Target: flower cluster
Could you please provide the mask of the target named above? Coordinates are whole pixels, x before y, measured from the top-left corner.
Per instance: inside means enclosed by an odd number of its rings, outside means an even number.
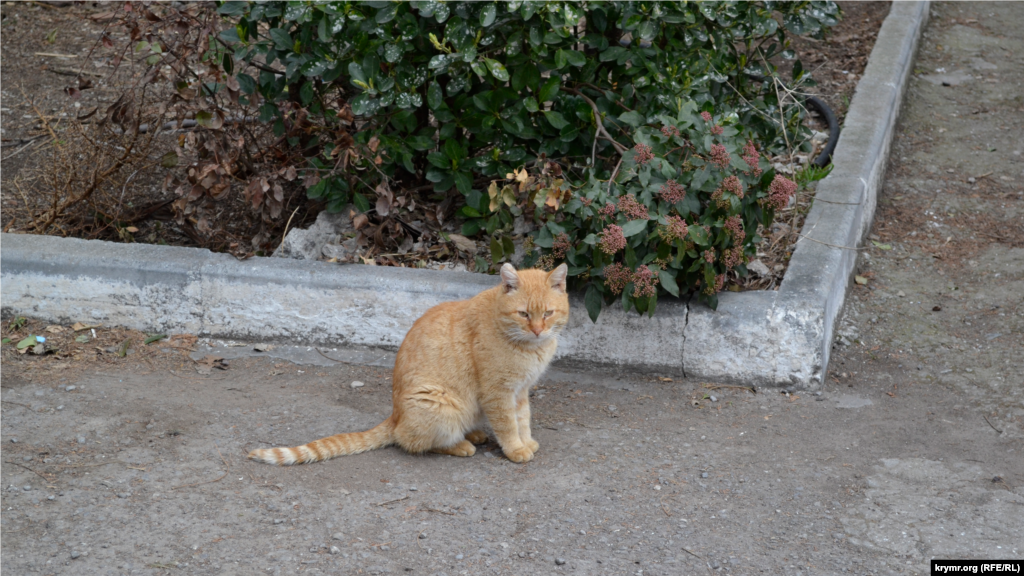
[[[668,224],[662,229],[661,234],[663,239],[670,242],[674,240],[682,240],[686,238],[688,231],[688,227],[685,221],[679,216],[674,215],[667,218]]]
[[[744,197],[744,194],[741,181],[734,174],[725,178],[720,186],[741,199]]]
[[[663,135],[667,137],[680,136],[680,133],[677,127],[673,126],[663,126],[660,130]]]
[[[761,174],[761,170],[759,166],[759,162],[760,156],[752,140],[748,140],[747,144],[744,146],[742,158],[749,167],[754,176],[758,176]]]
[[[620,263],[614,263],[604,267],[605,284],[614,295],[621,294],[625,287],[632,281],[633,275],[632,271],[627,267]]]
[[[741,246],[734,246],[733,248],[723,251],[722,260],[723,263],[729,270],[734,268],[743,262],[743,254]]]
[[[701,118],[707,123],[710,123],[712,120],[712,115],[708,112],[703,110],[700,114]]]
[[[745,234],[743,223],[741,217],[738,215],[734,215],[725,220],[724,226],[725,230],[730,234],[736,243],[742,242],[744,238]]]
[[[730,163],[730,156],[725,146],[721,144],[712,144],[710,152],[710,162],[718,166],[723,170],[727,169]]]
[[[580,196],[580,200],[583,205],[583,206],[588,207],[592,204],[593,200],[584,196]]]
[[[706,262],[712,264],[716,261],[716,255],[714,249],[708,249],[703,252],[703,257]]]
[[[556,259],[563,259],[568,249],[572,246],[567,233],[561,233],[554,237],[552,253]]]
[[[723,188],[719,187],[711,195],[710,199],[719,209],[727,210],[731,207],[731,203],[728,199],[724,198],[723,192]]]
[[[659,193],[663,200],[670,204],[674,204],[682,200],[685,196],[686,192],[683,186],[677,183],[674,179],[670,179],[660,188]]]
[[[709,130],[712,135],[720,135],[724,132],[724,128],[721,126],[716,124],[712,126]]]
[[[619,199],[618,209],[631,220],[645,220],[649,218],[648,208],[643,204],[637,201],[636,197],[632,194],[627,194]]]
[[[613,255],[626,247],[626,240],[622,228],[616,224],[611,224],[604,229],[601,233],[601,239],[599,243],[600,250],[609,255]]]
[[[647,265],[639,267],[633,275],[632,279],[634,286],[633,297],[638,298],[655,296],[656,291],[656,287],[659,282],[659,278]]]
[[[778,174],[777,173],[769,187],[768,192],[768,196],[764,199],[767,204],[776,210],[781,210],[788,204],[789,200],[795,193],[797,189],[796,183]]]
[[[613,202],[608,202],[605,206],[598,210],[598,215],[606,217],[612,217],[616,210],[616,206]]]
[[[635,154],[635,162],[639,165],[644,165],[654,158],[651,147],[649,145],[641,143],[637,143],[634,148]]]

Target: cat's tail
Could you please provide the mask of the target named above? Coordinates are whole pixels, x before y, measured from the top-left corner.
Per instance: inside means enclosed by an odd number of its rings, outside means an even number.
[[[387,446],[393,443],[394,426],[390,417],[369,431],[350,433],[343,433],[321,439],[301,446],[290,448],[279,448],[257,449],[250,452],[248,458],[276,465],[288,465],[320,461],[343,455],[355,454]]]

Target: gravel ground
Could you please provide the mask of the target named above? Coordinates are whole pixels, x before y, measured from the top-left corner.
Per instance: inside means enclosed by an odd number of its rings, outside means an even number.
[[[373,351],[325,350],[327,355],[357,364],[334,363],[313,350],[282,347],[259,354],[235,345],[195,351],[229,358],[226,371],[191,363],[172,351],[152,361],[139,351],[109,363],[65,372],[43,369],[52,358],[4,354],[2,378],[2,571],[12,574],[597,574],[926,574],[931,557],[1024,558],[1024,371],[1021,355],[1024,244],[1020,243],[1022,105],[1024,9],[1018,4],[954,4],[934,3],[873,234],[881,247],[867,251],[840,330],[831,375],[822,395],[746,389],[646,375],[555,369],[547,374],[533,396],[534,426],[541,450],[529,465],[510,464],[493,442],[471,458],[412,456],[391,448],[307,466],[279,468],[247,462],[243,454],[256,446],[300,443],[333,433],[366,429],[390,412],[390,355]],[[934,80],[961,71],[960,81]]]

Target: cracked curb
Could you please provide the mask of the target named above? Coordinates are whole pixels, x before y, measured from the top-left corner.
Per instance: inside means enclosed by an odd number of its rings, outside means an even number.
[[[150,331],[185,332],[207,337],[397,348],[415,319],[440,302],[467,298],[495,284],[495,277],[475,274],[262,258],[243,261],[207,250],[11,234],[1,234],[0,267],[3,315],[21,314],[58,322],[86,320]],[[663,298],[653,319],[623,312],[616,306],[605,309],[596,325],[589,320],[580,295],[572,295],[574,314],[562,337],[557,359],[564,364],[611,365],[706,379],[817,389],[826,373],[833,331],[856,260],[855,251],[827,246],[858,246],[872,219],[901,102],[929,6],[927,2],[892,3],[848,113],[835,156],[836,170],[818,185],[816,198],[845,204],[815,203],[805,222],[803,234],[813,241],[799,241],[780,289],[775,292],[722,293],[717,312],[685,300]]]

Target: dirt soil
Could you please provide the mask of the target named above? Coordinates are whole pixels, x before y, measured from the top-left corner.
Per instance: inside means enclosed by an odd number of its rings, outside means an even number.
[[[234,343],[183,351],[166,344],[132,345],[124,358],[105,350],[123,336],[116,334],[74,357],[19,355],[5,344],[2,359],[1,570],[11,574],[428,574],[432,575],[521,574],[927,574],[931,558],[1024,558],[1024,363],[1020,362],[1024,307],[1021,159],[1024,12],[1016,3],[933,4],[873,232],[879,246],[866,252],[840,330],[829,375],[822,395],[736,388],[649,375],[600,373],[556,367],[543,378],[531,401],[540,453],[526,466],[507,462],[493,441],[471,458],[408,455],[394,447],[297,468],[277,468],[246,461],[245,452],[259,446],[290,445],[375,425],[390,413],[390,354],[371,350],[322,350],[282,346],[262,353]],[[226,358],[226,370],[201,360],[209,355]]]

